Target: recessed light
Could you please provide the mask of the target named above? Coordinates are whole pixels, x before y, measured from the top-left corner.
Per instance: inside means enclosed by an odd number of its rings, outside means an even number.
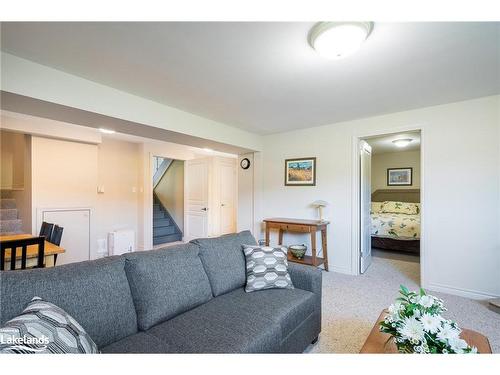
[[[373,28],[373,22],[320,22],[313,27],[309,34],[309,44],[321,55],[327,58],[334,59],[339,59],[350,55],[358,50],[370,34]]]
[[[397,139],[392,141],[393,144],[394,142],[394,145],[400,148],[403,148],[409,145],[412,141],[413,140],[408,138],[406,139]]]
[[[105,134],[114,134],[115,132],[114,130],[110,129],[103,128],[99,128],[100,132],[101,132]]]

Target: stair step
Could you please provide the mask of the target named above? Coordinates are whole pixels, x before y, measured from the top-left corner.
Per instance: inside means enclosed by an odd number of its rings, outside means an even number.
[[[19,218],[15,220],[0,220],[0,234],[9,234],[22,233],[22,222]]]
[[[13,190],[3,189],[1,190],[0,191],[0,198],[12,198],[13,194]]]
[[[156,211],[158,212],[153,212],[153,219],[160,219],[167,218],[167,216],[165,212],[163,211]]]
[[[180,234],[175,234],[164,236],[158,237],[154,237],[153,240],[153,245],[157,245],[171,242],[180,241],[182,240],[182,234],[178,233]]]
[[[171,223],[170,219],[165,217],[165,218],[158,219],[154,219],[153,222],[153,228],[170,226],[171,224]]]
[[[175,226],[171,225],[172,226],[159,227],[153,228],[153,237],[160,237],[162,236],[174,234],[176,231],[176,230]]]
[[[18,210],[16,209],[2,209],[4,208],[0,209],[0,220],[14,220],[18,219]]]
[[[1,198],[0,201],[0,208],[3,209],[15,209],[16,207],[16,203],[15,199],[7,198]]]

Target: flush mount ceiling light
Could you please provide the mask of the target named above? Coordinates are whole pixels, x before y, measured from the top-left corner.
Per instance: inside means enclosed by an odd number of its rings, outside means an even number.
[[[373,28],[373,22],[320,22],[313,27],[309,34],[309,44],[321,55],[327,58],[334,59],[340,59],[349,55],[357,51],[370,34]]]
[[[101,132],[105,134],[114,134],[115,132],[114,130],[110,129],[103,128],[99,128],[100,132]]]
[[[403,148],[409,145],[412,141],[412,139],[408,138],[406,139],[399,139],[391,141],[395,144],[396,147]]]

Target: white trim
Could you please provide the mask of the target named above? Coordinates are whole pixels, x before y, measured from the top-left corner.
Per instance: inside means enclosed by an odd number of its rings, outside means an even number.
[[[426,290],[431,290],[437,292],[449,294],[477,300],[492,299],[500,297],[500,294],[489,294],[482,292],[474,290],[463,288],[459,288],[437,283],[431,283],[426,286]]]
[[[351,271],[349,267],[341,267],[333,265],[334,266],[330,265],[329,267],[331,272],[333,272],[345,274],[350,275],[351,273]]]
[[[360,158],[359,151],[359,143],[362,139],[370,137],[379,136],[403,132],[420,131],[421,135],[420,154],[421,167],[420,168],[420,196],[421,212],[420,210],[421,224],[420,255],[420,278],[422,287],[427,287],[424,281],[426,280],[425,273],[427,268],[426,266],[424,226],[424,203],[425,199],[424,190],[425,183],[424,176],[424,134],[425,124],[416,124],[411,125],[366,132],[352,136],[351,153],[352,151],[351,180],[351,200],[352,204],[351,211],[351,228],[352,228],[350,249],[351,253],[351,257],[350,274],[359,276],[360,272],[359,234],[360,228],[359,220],[360,194],[360,180],[359,176],[360,172],[359,164]]]

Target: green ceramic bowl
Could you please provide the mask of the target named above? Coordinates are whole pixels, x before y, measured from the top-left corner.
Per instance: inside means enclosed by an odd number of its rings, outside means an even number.
[[[292,254],[292,255],[298,259],[302,259],[304,256],[307,250],[307,246],[303,244],[299,245],[290,245],[288,249]]]

